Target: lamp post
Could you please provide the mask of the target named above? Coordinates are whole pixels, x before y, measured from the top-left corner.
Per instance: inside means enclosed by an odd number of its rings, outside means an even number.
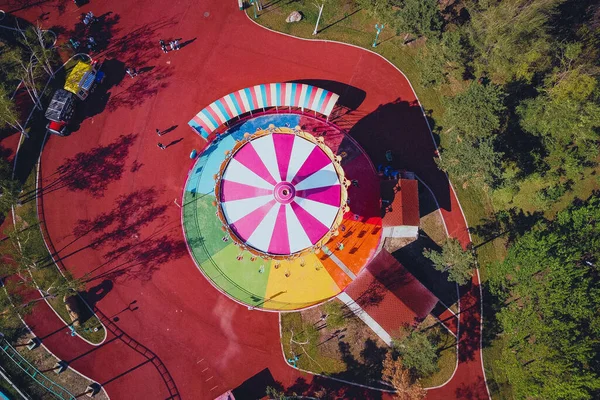
[[[254,19],[257,19],[257,1],[259,0],[249,0],[249,3],[255,7],[253,7],[254,13]]]
[[[375,28],[377,31],[375,39],[373,43],[372,47],[376,47],[377,46],[377,42],[379,35],[384,28],[385,25],[383,24],[375,24]]]
[[[315,7],[317,7],[319,10],[318,18],[316,23],[315,28],[313,32],[313,35],[317,35],[318,31],[318,27],[322,13],[324,5],[324,1],[320,6],[316,3],[314,3]]]

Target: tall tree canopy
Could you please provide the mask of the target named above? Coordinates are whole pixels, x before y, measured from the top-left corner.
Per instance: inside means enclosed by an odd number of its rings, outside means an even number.
[[[444,118],[447,127],[451,129],[455,129],[470,138],[483,138],[488,137],[497,132],[501,126],[501,119],[506,109],[504,102],[505,94],[501,88],[492,84],[483,84],[475,82],[471,82],[466,91],[459,94],[446,100],[447,109]]]
[[[395,25],[398,31],[404,33],[410,33],[419,36],[423,35],[427,36],[433,34],[437,35],[441,30],[443,22],[439,9],[438,0],[402,0],[394,2],[398,8],[395,14]]]
[[[468,138],[462,137],[455,133],[449,134],[445,144],[441,149],[442,157],[435,160],[439,168],[448,173],[452,179],[455,179],[462,183],[467,183],[479,186],[494,186],[498,180],[501,174],[501,160],[502,154],[494,150],[491,139],[472,140]]]
[[[600,315],[597,308],[600,303],[600,277],[598,264],[600,260],[600,197],[596,195],[585,202],[580,202],[559,213],[554,221],[541,223],[517,240],[511,248],[505,261],[489,271],[492,290],[499,296],[505,298],[508,304],[499,312],[497,316],[509,345],[503,349],[498,365],[506,374],[518,398],[545,399],[596,399],[600,393]]]
[[[600,92],[597,78],[588,72],[594,68],[581,62],[586,56],[582,55],[582,46],[578,43],[573,43],[566,46],[561,59],[560,67],[548,76],[543,87],[539,89],[539,96],[522,101],[517,108],[517,114],[521,117],[520,124],[524,130],[541,138],[548,153],[546,160],[550,167],[568,174],[575,171],[580,172],[582,168],[595,162],[598,155],[598,146],[600,142]]]
[[[530,81],[536,72],[548,69],[551,63],[552,45],[549,33],[549,20],[556,11],[558,6],[566,0],[506,0],[499,2],[476,2],[477,6],[471,8],[471,21],[470,28],[472,45],[475,51],[475,66],[479,74],[487,72],[495,82],[503,83],[513,79]]]
[[[457,239],[451,238],[444,242],[441,252],[429,249],[424,250],[423,255],[432,261],[436,270],[448,273],[448,280],[463,285],[467,283],[471,279],[476,263],[475,257],[470,250],[464,250]]]
[[[399,355],[402,361],[402,365],[410,370],[415,376],[420,378],[430,376],[439,369],[437,363],[439,356],[434,345],[426,334],[421,331],[413,330],[402,338],[393,342],[393,348]]]

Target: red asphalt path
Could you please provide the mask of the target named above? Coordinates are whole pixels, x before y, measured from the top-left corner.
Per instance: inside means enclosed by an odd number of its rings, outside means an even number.
[[[66,138],[50,137],[42,156],[42,185],[46,188],[40,208],[48,236],[64,266],[79,277],[87,273],[92,279],[87,288],[97,288],[95,306],[107,317],[119,316],[105,344],[95,347],[66,334],[61,322],[47,306],[40,307],[26,320],[48,348],[80,372],[103,384],[112,399],[211,399],[267,368],[275,379],[287,387],[303,379],[318,386],[329,383],[298,372],[284,362],[279,341],[277,314],[250,311],[219,294],[201,275],[186,251],[180,224],[180,210],[172,201],[180,196],[190,166],[189,151],[203,147],[202,140],[187,127],[187,121],[203,107],[227,93],[259,83],[307,79],[329,80],[350,85],[367,93],[357,110],[347,116],[346,126],[377,163],[382,161],[385,150],[391,148],[402,166],[413,171],[431,187],[439,201],[449,233],[466,244],[470,238],[455,195],[434,163],[435,147],[411,87],[405,77],[383,59],[364,50],[332,43],[302,41],[270,32],[253,24],[237,7],[237,1],[156,0],[151,2],[94,1],[78,10],[71,2],[45,3],[16,12],[20,16],[33,22],[41,13],[50,12],[44,26],[60,25],[71,30],[81,12],[92,10],[98,16],[111,12],[106,18],[112,25],[108,56],[138,68],[155,67],[132,80],[128,76],[110,90],[109,102],[104,111],[85,120],[78,131]],[[428,398],[487,398],[479,348],[480,299],[477,277],[461,295],[459,366],[451,380],[444,387],[429,391]],[[162,54],[157,39],[182,38],[180,42],[196,39],[178,51]],[[360,390],[339,394],[344,398],[377,398],[378,394]],[[160,139],[154,131],[174,125],[178,127]],[[135,299],[137,311],[122,311]],[[164,151],[157,148],[157,141],[171,145]],[[70,158],[66,171],[57,171]]]

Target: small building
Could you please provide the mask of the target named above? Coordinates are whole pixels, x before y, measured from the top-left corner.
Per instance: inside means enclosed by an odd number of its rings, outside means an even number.
[[[438,302],[437,297],[430,291],[386,250],[382,249],[372,260],[345,291],[355,302],[389,334],[393,336],[404,326],[413,326],[426,318],[432,311]]]

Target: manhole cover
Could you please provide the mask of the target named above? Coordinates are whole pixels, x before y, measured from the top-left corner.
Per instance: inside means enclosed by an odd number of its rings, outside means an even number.
[[[210,16],[210,12],[206,11],[208,12],[204,12],[204,17],[209,17]]]

